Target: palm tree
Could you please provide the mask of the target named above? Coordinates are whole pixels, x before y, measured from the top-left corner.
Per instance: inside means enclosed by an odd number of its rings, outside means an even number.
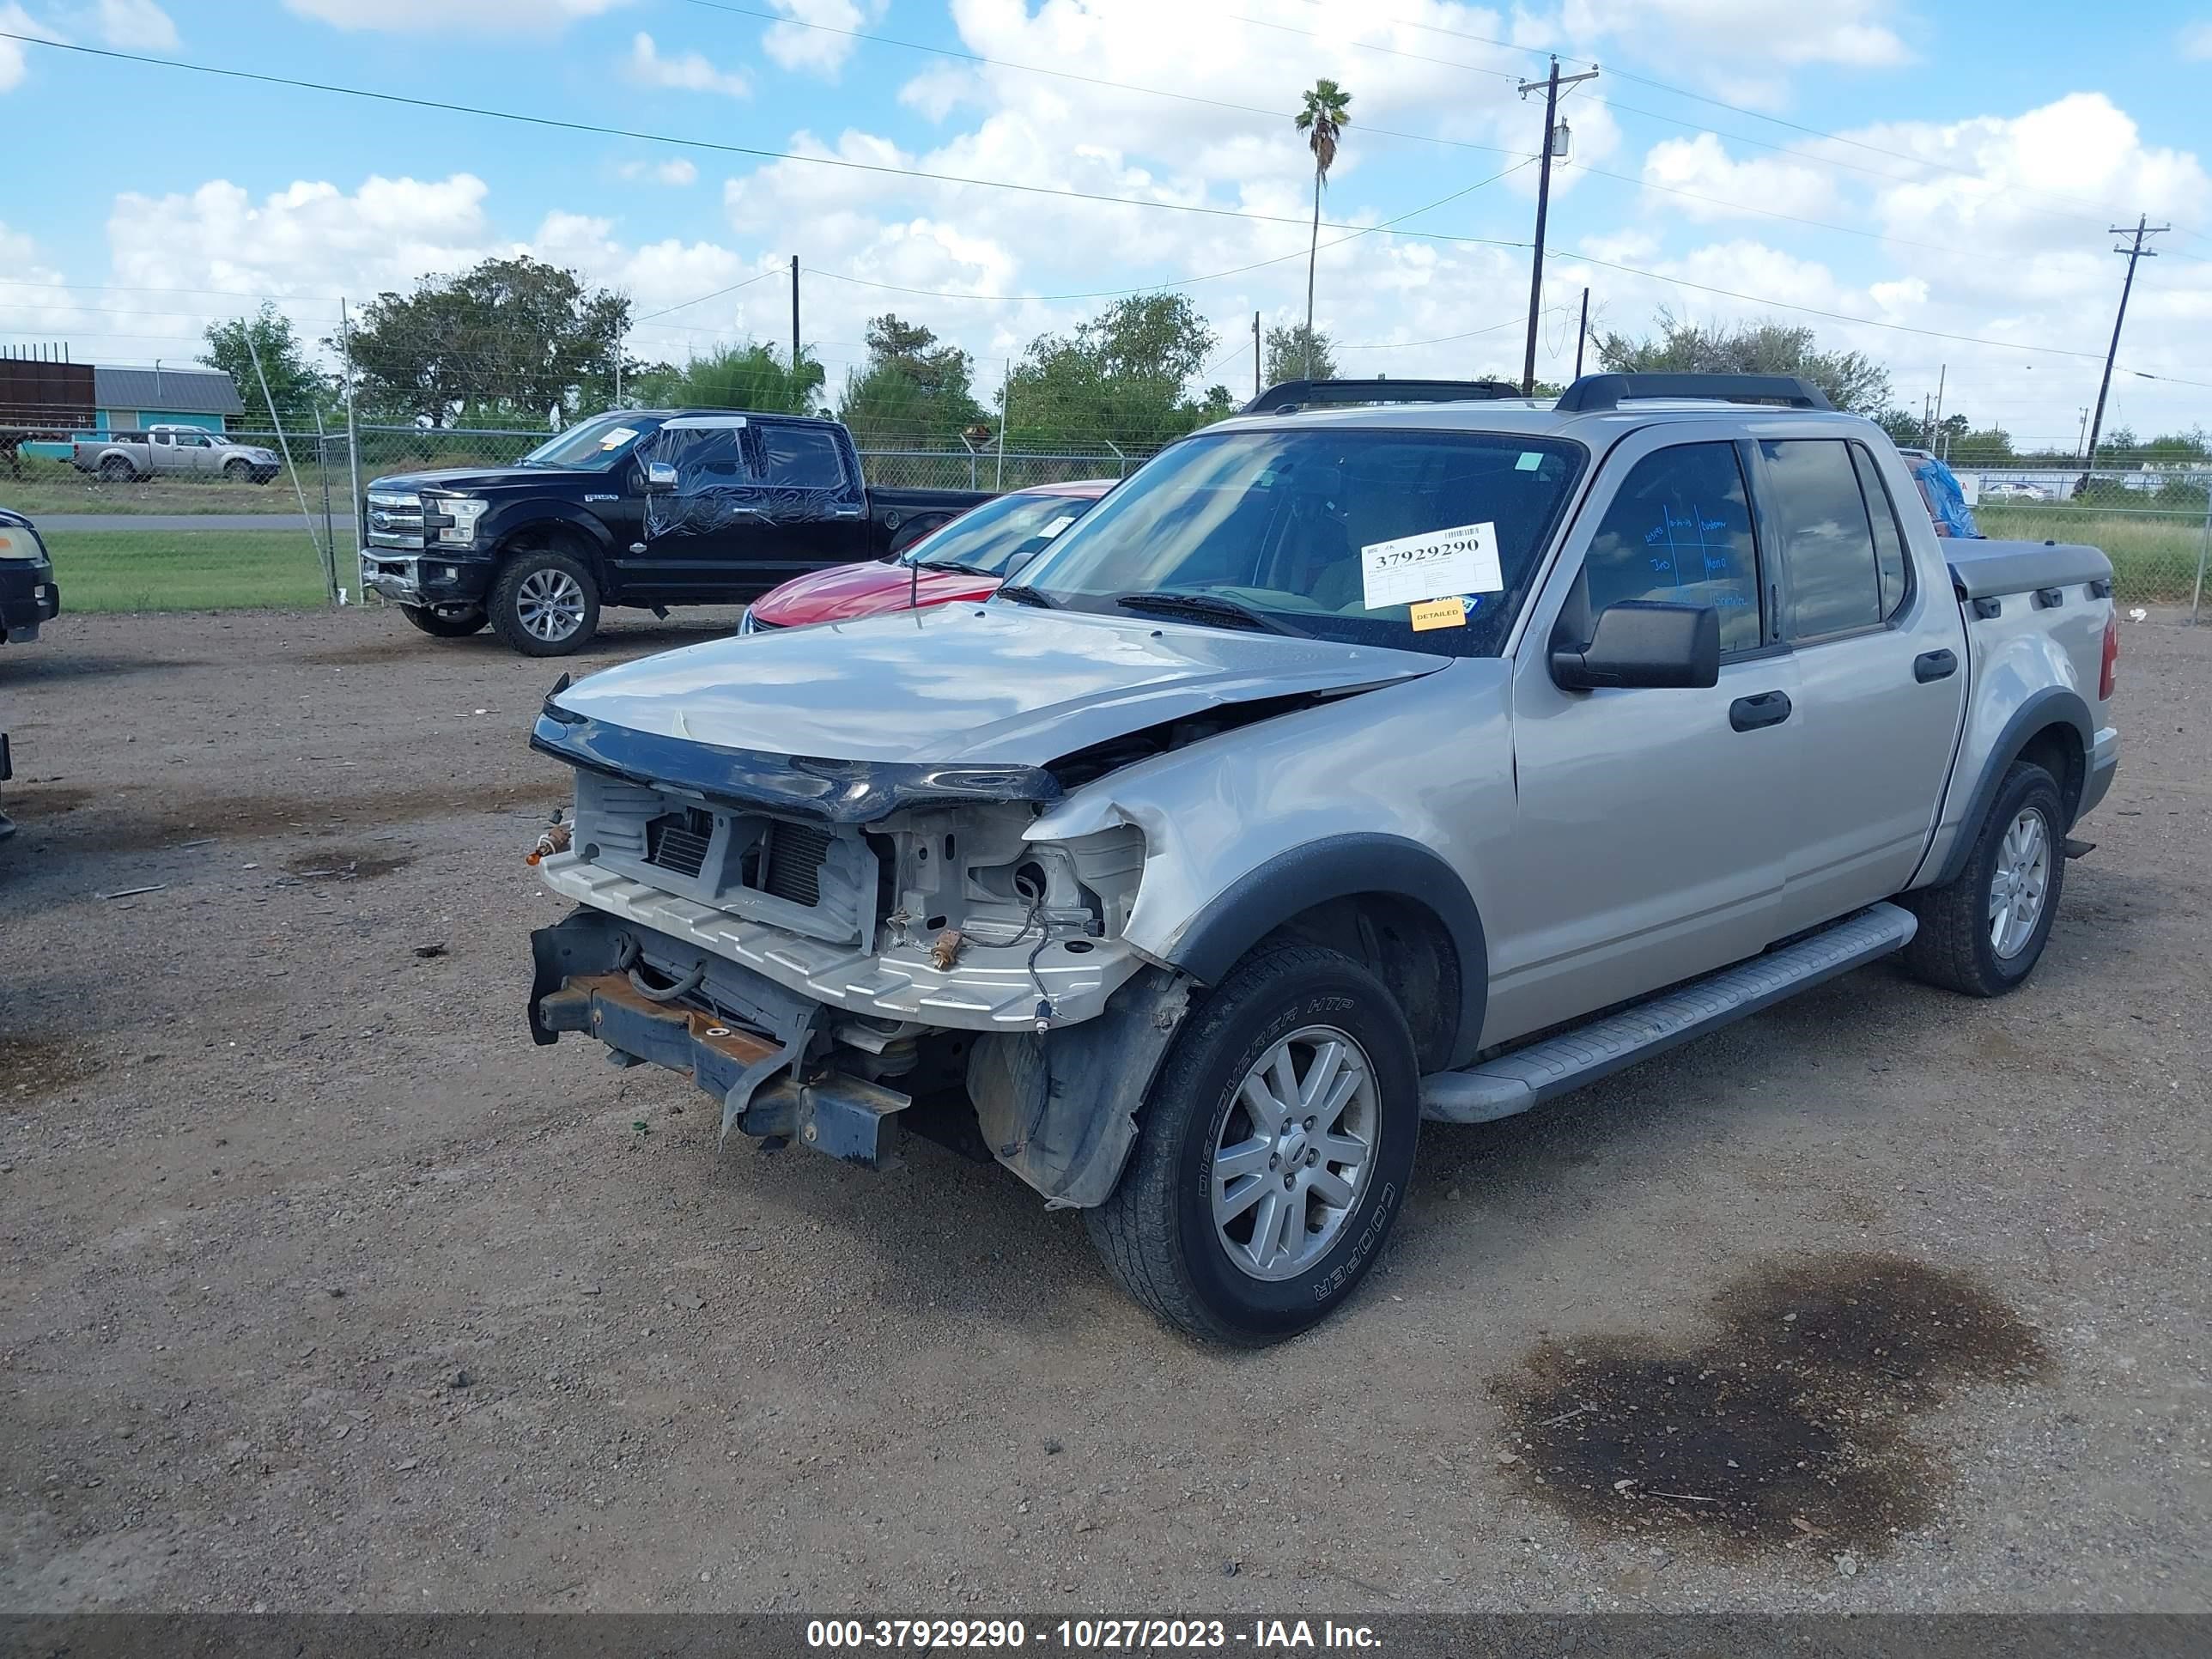
[[[1306,337],[1309,349],[1306,368],[1310,376],[1310,343],[1313,337],[1315,266],[1317,258],[1318,223],[1322,194],[1326,178],[1336,157],[1342,130],[1347,123],[1351,95],[1332,79],[1321,78],[1304,95],[1303,107],[1294,118],[1295,130],[1305,135],[1316,163],[1313,227],[1310,251]]]

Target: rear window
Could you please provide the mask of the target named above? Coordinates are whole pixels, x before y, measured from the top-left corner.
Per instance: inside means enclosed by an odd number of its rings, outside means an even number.
[[[838,446],[833,433],[823,428],[766,424],[757,428],[760,447],[760,483],[775,487],[834,490],[843,483],[843,466]]]
[[[1578,443],[1502,434],[1321,426],[1199,434],[1164,451],[1119,487],[1021,576],[1022,585],[1067,608],[1118,613],[1132,595],[1175,595],[1225,600],[1285,630],[1342,642],[1393,647],[1456,657],[1498,653],[1588,456]]]
[[[1785,595],[1785,632],[1792,639],[1806,641],[1871,628],[1883,620],[1878,564],[1870,519],[1851,457],[1851,446],[1838,439],[1761,441],[1769,484],[1768,502],[1779,531]]]

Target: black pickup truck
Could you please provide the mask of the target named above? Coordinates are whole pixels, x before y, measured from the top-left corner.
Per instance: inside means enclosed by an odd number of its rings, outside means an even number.
[[[362,584],[398,603],[415,626],[437,637],[466,637],[489,625],[514,649],[537,657],[571,653],[593,636],[603,605],[665,610],[672,605],[744,603],[805,571],[890,555],[989,495],[989,492],[868,488],[848,431],[835,421],[763,413],[690,410],[611,411],[580,423],[509,466],[438,470],[376,478],[364,492]]]

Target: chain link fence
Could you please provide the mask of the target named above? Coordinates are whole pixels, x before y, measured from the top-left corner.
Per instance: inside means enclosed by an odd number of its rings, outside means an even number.
[[[166,456],[142,447],[145,467],[100,469],[100,450],[80,451],[82,467],[52,444],[25,445],[11,476],[0,459],[0,501],[39,520],[58,556],[65,601],[80,609],[183,609],[325,603],[339,588],[355,601],[355,488],[393,472],[511,465],[551,435],[544,430],[374,426],[356,429],[210,432],[208,443],[169,444]],[[2004,538],[2091,543],[2114,562],[2116,599],[2124,605],[2201,611],[2206,560],[2212,556],[2212,471],[2098,471],[2083,488],[2078,471],[1961,468],[1983,532]],[[1024,451],[963,446],[957,448],[867,448],[860,453],[866,478],[885,487],[997,489],[1127,475],[1146,456],[1109,444],[1097,450]]]

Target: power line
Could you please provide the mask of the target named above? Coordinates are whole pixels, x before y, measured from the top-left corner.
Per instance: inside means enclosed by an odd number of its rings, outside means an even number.
[[[563,131],[891,177],[1027,195],[1262,223],[1307,227],[1308,220],[1209,205],[1116,196],[1103,192],[962,175],[835,157],[806,155],[538,115],[122,52],[0,30],[0,39],[52,50],[164,69]],[[1518,246],[1515,242],[1434,232],[1393,232],[1425,240],[1480,246]],[[1322,221],[1324,227],[1339,230],[1359,230],[1357,225]]]

